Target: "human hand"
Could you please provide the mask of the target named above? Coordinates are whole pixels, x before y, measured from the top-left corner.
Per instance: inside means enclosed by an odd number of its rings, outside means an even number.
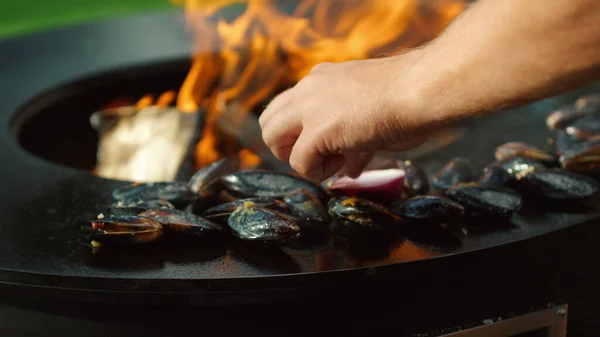
[[[427,138],[421,127],[431,119],[422,113],[414,87],[404,70],[409,68],[414,55],[405,54],[392,57],[336,63],[323,63],[316,66],[295,86],[276,97],[261,115],[259,120],[264,142],[279,160],[288,162],[292,168],[305,178],[315,181],[322,181],[344,168],[344,173],[354,178],[360,175],[377,150],[399,151],[409,149],[423,143]]]

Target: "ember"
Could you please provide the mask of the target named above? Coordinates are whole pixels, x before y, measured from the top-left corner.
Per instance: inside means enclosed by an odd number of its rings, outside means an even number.
[[[199,114],[203,116],[202,138],[193,143],[193,170],[207,166],[225,156],[239,156],[242,168],[277,165],[269,151],[265,151],[256,117],[272,97],[296,83],[320,62],[340,62],[374,57],[423,44],[437,35],[467,6],[465,0],[406,0],[400,1],[378,0],[367,1],[327,0],[323,1],[301,0],[294,2],[251,0],[244,1],[230,0],[212,1],[190,0],[173,0],[174,4],[184,7],[187,25],[194,37],[193,61],[187,77],[177,92],[169,91],[157,97],[149,95],[134,100],[133,109],[145,112],[153,106],[170,113],[153,114],[154,121],[131,116],[117,121],[109,134],[100,132],[101,144],[96,173],[107,178],[140,181],[173,181],[177,175],[176,168],[183,164],[184,152],[194,140],[191,134],[200,127],[182,114]],[[240,9],[241,14],[235,18],[226,17],[226,9]],[[125,148],[120,142],[136,141],[135,145]],[[120,102],[128,104],[125,99],[110,103],[110,109]],[[162,128],[172,128],[166,134]],[[167,148],[173,148],[174,153],[168,153]],[[173,103],[175,108],[165,109]],[[168,162],[167,169],[161,167]]]

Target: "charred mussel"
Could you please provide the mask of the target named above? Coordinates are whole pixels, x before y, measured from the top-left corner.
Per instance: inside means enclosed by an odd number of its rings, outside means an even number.
[[[533,167],[529,169],[518,173],[512,185],[516,190],[524,194],[555,200],[578,200],[588,198],[594,196],[598,192],[600,185],[596,180],[584,175],[560,169],[542,169]]]
[[[507,188],[489,187],[478,186],[476,183],[460,183],[445,191],[444,196],[454,200],[461,204],[464,208],[466,215],[474,217],[507,217],[520,210],[522,206],[522,198],[521,194],[513,190]]]
[[[299,218],[309,221],[313,221],[323,223],[328,223],[330,219],[327,209],[319,199],[307,190],[303,189],[285,196],[283,200],[290,208],[292,213]]]
[[[185,211],[174,209],[150,209],[137,214],[141,217],[144,217],[152,219],[158,222],[163,226],[165,234],[201,238],[208,237],[212,237],[216,234],[222,233],[224,229],[222,225],[213,222]]]
[[[90,221],[92,232],[91,236],[92,240],[104,244],[120,244],[124,245],[139,244],[143,244],[153,242],[159,239],[163,233],[163,228],[161,224],[155,220],[139,216],[104,216],[100,215],[97,219]]]
[[[275,198],[280,199],[290,194],[302,189],[307,190],[321,200],[327,200],[328,196],[321,186],[294,174],[280,172],[276,172],[260,169],[249,169],[240,171],[224,176],[220,180],[221,183],[229,193],[236,195],[241,198],[262,197]]]
[[[520,157],[538,161],[549,167],[557,165],[558,157],[556,154],[546,151],[524,142],[507,142],[497,147],[494,154],[495,158],[499,161],[517,156]]]
[[[425,172],[425,171],[409,160],[404,161],[397,161],[396,164],[397,167],[404,171],[404,186],[403,195],[408,198],[413,197],[419,195],[423,195],[429,192],[429,178]]]
[[[244,204],[238,207],[228,218],[228,225],[235,236],[244,240],[268,242],[284,245],[299,239],[300,235],[300,228],[294,218],[267,208],[259,207],[251,202],[244,202]]]
[[[465,213],[464,207],[459,203],[449,198],[442,196],[434,196],[420,195],[408,199],[399,204],[394,206],[390,211],[401,216],[402,218],[415,221],[440,222],[455,220],[460,217]]]
[[[444,191],[457,184],[462,183],[474,182],[476,178],[476,174],[474,168],[466,158],[455,157],[446,163],[434,176],[432,180],[432,184],[437,190]]]
[[[250,202],[257,207],[267,208],[282,213],[291,214],[291,209],[286,203],[278,199],[263,197],[258,197],[256,198],[251,198],[241,199],[217,205],[202,212],[201,216],[212,221],[222,223],[226,223],[228,218],[232,213],[246,202]]]
[[[114,190],[112,193],[113,198],[117,200],[123,200],[138,199],[147,200],[162,199],[167,201],[178,208],[183,208],[193,202],[197,199],[197,195],[188,184],[177,182],[153,182],[149,183],[136,183]]]

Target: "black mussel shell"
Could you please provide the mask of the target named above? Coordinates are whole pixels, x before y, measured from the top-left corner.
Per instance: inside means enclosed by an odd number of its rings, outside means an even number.
[[[123,216],[100,216],[96,219],[90,221],[92,232],[91,236],[92,240],[105,244],[122,244],[126,245],[135,244],[143,244],[156,241],[163,235],[163,226],[158,222],[148,218],[130,215]]]
[[[124,200],[136,198],[144,200],[161,199],[168,201],[176,207],[180,208],[184,207],[193,202],[197,199],[197,194],[193,192],[188,184],[177,182],[153,182],[149,183],[136,183],[114,190],[112,193],[113,198],[120,200]]]
[[[473,183],[460,183],[445,191],[444,196],[453,199],[462,205],[465,210],[465,215],[476,217],[507,217],[520,210],[522,206],[522,198],[521,194],[513,190],[507,188],[487,187],[483,187]]]
[[[590,94],[579,97],[575,102],[574,105],[575,108],[581,110],[585,109],[594,110],[600,112],[600,94],[596,93],[594,94]]]
[[[600,111],[600,110],[595,107],[591,105],[585,106],[581,103],[579,107],[575,106],[564,106],[556,110],[549,114],[546,118],[546,125],[549,130],[559,130],[564,128],[578,119],[588,115],[594,114]]]
[[[577,139],[585,140],[596,139],[600,138],[600,114],[593,114],[595,115],[586,116],[576,120],[564,128],[567,134]]]
[[[235,210],[229,217],[227,221],[228,225],[235,236],[244,240],[268,242],[284,245],[299,239],[300,235],[300,228],[293,218],[285,214],[265,208],[256,206],[251,202],[247,202]]]
[[[328,223],[330,219],[327,208],[323,204],[318,198],[306,190],[303,189],[285,196],[283,200],[290,208],[292,213],[299,218],[311,221],[324,223]]]
[[[328,211],[331,217],[343,222],[346,225],[357,225],[361,227],[365,227],[375,229],[385,229],[392,228],[401,223],[401,218],[397,215],[392,213],[386,208],[369,200],[353,197],[342,196],[333,198],[328,203]]]
[[[290,194],[302,189],[307,190],[321,200],[328,200],[328,195],[321,186],[294,174],[282,172],[276,172],[260,169],[251,169],[236,172],[225,176],[221,178],[221,182],[230,193],[238,195],[242,198],[259,197],[267,197],[280,199]]]
[[[398,168],[402,169],[405,173],[404,187],[403,194],[407,197],[412,197],[418,195],[423,195],[429,192],[429,179],[425,171],[407,159],[406,161],[397,161],[396,164]]]
[[[559,200],[576,200],[588,198],[596,195],[600,187],[599,183],[595,180],[587,176],[573,172],[560,169],[530,169],[532,170],[522,172],[517,175],[517,179],[513,183],[513,187],[523,194],[531,195],[548,199]]]
[[[140,213],[139,216],[153,219],[162,225],[166,233],[197,237],[204,237],[211,236],[217,233],[222,233],[224,228],[223,225],[218,224],[188,212],[175,209],[149,209]]]
[[[442,222],[452,220],[462,216],[465,211],[463,206],[459,203],[449,198],[441,196],[426,196],[422,195],[413,197],[406,200],[400,204],[392,208],[391,212],[400,215],[402,218],[412,220],[431,221]]]
[[[586,141],[574,138],[564,130],[560,130],[555,133],[555,143],[556,151],[559,155],[559,162],[561,168],[569,171],[582,172],[594,171],[600,167],[600,139],[596,140],[596,139]]]
[[[464,158],[456,157],[447,162],[434,176],[432,180],[432,184],[437,190],[444,191],[453,186],[460,183],[474,182],[476,178],[475,170],[468,160]]]
[[[495,158],[499,161],[517,156],[538,161],[542,163],[546,166],[555,166],[559,158],[556,154],[548,152],[525,142],[507,142],[497,147],[494,154]]]
[[[202,195],[211,194],[215,191],[212,190],[219,184],[214,184],[222,177],[228,174],[230,174],[240,169],[240,161],[238,156],[227,156],[198,170],[190,179],[189,183],[191,190]]]

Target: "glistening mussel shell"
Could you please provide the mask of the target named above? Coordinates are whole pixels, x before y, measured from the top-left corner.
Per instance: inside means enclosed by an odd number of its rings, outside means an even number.
[[[328,223],[330,219],[327,208],[323,204],[318,198],[306,190],[303,189],[288,195],[283,198],[283,201],[290,206],[291,212],[298,217],[305,220],[323,223]]]
[[[555,132],[554,140],[556,151],[559,155],[559,162],[562,169],[575,172],[587,172],[594,171],[600,167],[600,139],[589,140],[587,141],[576,138],[570,135],[564,130],[559,130]]]
[[[176,182],[154,182],[152,183],[136,183],[114,190],[112,193],[113,198],[119,200],[124,200],[136,198],[144,200],[162,199],[167,201],[176,207],[183,208],[197,199],[197,194],[191,190],[190,186],[187,184]]]
[[[148,218],[137,216],[113,216],[103,217],[101,216],[97,219],[90,221],[92,232],[91,236],[92,240],[105,244],[121,244],[125,245],[138,244],[144,244],[158,240],[163,235],[163,226],[158,222]]]
[[[293,174],[257,169],[239,171],[225,176],[221,178],[221,184],[231,193],[237,195],[241,198],[260,197],[267,197],[280,199],[290,194],[302,189],[307,190],[316,196],[321,200],[327,200],[328,196],[321,186]]]
[[[541,162],[531,159],[518,156],[511,157],[500,160],[486,166],[483,170],[482,176],[478,179],[477,184],[483,187],[510,187],[511,182],[515,179],[516,175],[520,172],[534,168],[544,169],[545,167]]]
[[[139,214],[139,216],[153,219],[158,222],[163,226],[165,233],[183,236],[204,237],[212,237],[216,234],[222,233],[223,229],[223,226],[200,217],[188,212],[175,209],[149,209]]]
[[[432,184],[437,190],[444,191],[457,184],[471,182],[475,181],[476,177],[475,170],[468,160],[464,158],[456,157],[447,162],[435,175],[432,180]]]
[[[191,190],[203,196],[206,196],[214,193],[217,187],[215,183],[222,177],[228,174],[231,174],[240,169],[240,161],[238,156],[227,156],[229,157],[224,157],[219,160],[200,169],[190,178],[190,183],[189,183]]]
[[[476,217],[507,217],[520,210],[522,206],[522,199],[521,194],[513,190],[505,188],[487,187],[483,187],[473,183],[462,183],[454,186],[445,192],[445,196],[454,200],[461,204],[465,210],[465,215]]]
[[[583,103],[578,105],[576,102],[576,106],[564,106],[556,110],[549,114],[546,118],[546,125],[549,130],[559,130],[564,128],[578,119],[587,116],[600,112],[600,109],[592,104],[587,105]]]
[[[415,221],[438,222],[442,222],[455,220],[463,215],[465,211],[463,206],[459,203],[449,198],[441,196],[427,196],[423,195],[413,197],[406,200],[400,204],[393,207],[390,211],[401,216],[402,218]]]
[[[300,228],[293,218],[281,213],[265,208],[255,206],[252,202],[245,202],[242,206],[238,207],[228,218],[228,224],[234,235],[244,240],[259,241],[275,243],[281,245],[288,244],[300,238]]]

